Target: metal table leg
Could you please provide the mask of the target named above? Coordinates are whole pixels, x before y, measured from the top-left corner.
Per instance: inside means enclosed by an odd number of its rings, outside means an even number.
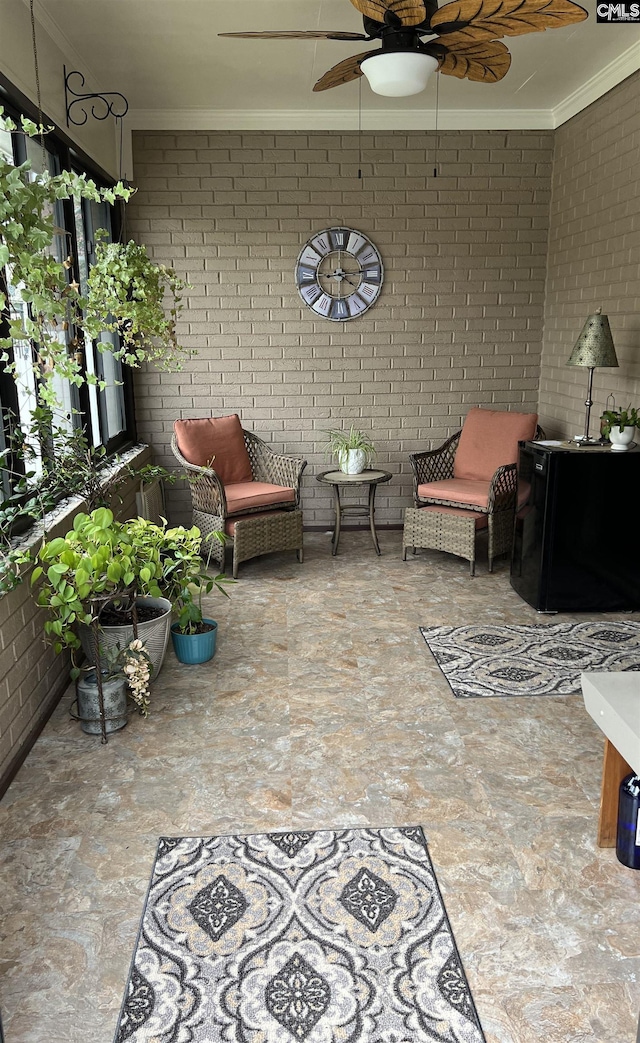
[[[374,504],[377,485],[375,484],[370,484],[369,489],[369,519],[372,538],[377,555],[381,555],[381,551],[379,545],[376,532],[374,519],[375,517],[375,509]]]
[[[332,538],[332,555],[336,556],[338,549],[341,526],[341,514],[340,493],[338,485],[333,485],[334,501],[336,515],[334,531]]]

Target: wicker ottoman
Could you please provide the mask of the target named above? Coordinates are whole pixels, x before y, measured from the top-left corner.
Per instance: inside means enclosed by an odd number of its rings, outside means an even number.
[[[277,551],[296,550],[298,561],[303,562],[303,537],[302,510],[297,509],[290,511],[273,512],[249,515],[229,520],[228,533],[233,539],[233,578],[237,578],[239,564],[256,556]]]
[[[426,549],[441,550],[464,558],[470,562],[470,575],[475,576],[475,555],[476,531],[487,528],[488,519],[486,514],[461,509],[434,505],[421,508],[409,508],[405,509],[403,536],[403,560],[406,560],[407,547]]]

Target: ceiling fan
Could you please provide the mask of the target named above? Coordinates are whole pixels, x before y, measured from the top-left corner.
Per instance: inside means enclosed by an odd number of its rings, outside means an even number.
[[[365,51],[341,61],[325,73],[313,88],[315,93],[355,80],[364,74],[374,92],[388,96],[406,96],[423,91],[429,77],[436,69],[445,74],[485,83],[497,82],[505,76],[511,64],[511,55],[499,38],[560,27],[587,19],[587,11],[570,0],[455,0],[438,9],[437,0],[349,0],[363,16],[365,33],[333,31],[278,31],[221,33],[226,37],[269,39],[315,39],[381,41],[381,49]]]

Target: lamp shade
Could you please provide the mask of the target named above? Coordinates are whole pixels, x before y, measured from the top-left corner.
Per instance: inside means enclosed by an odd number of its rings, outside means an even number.
[[[589,315],[577,340],[567,364],[592,368],[615,368],[619,365],[616,355],[609,323],[608,317],[599,312]]]
[[[378,94],[392,97],[407,96],[419,93],[424,90],[431,75],[438,67],[438,60],[430,55],[414,51],[379,51],[363,60],[360,64],[361,71],[367,79],[373,91]]]

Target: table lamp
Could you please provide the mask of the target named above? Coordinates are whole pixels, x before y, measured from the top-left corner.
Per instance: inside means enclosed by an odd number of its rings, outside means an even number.
[[[589,315],[575,344],[567,365],[587,367],[589,371],[587,397],[585,401],[586,412],[584,434],[572,439],[579,445],[596,445],[598,440],[589,439],[590,414],[592,403],[592,391],[594,368],[615,368],[619,365],[616,355],[609,323],[608,317],[601,314],[601,308],[597,308],[596,313]]]

